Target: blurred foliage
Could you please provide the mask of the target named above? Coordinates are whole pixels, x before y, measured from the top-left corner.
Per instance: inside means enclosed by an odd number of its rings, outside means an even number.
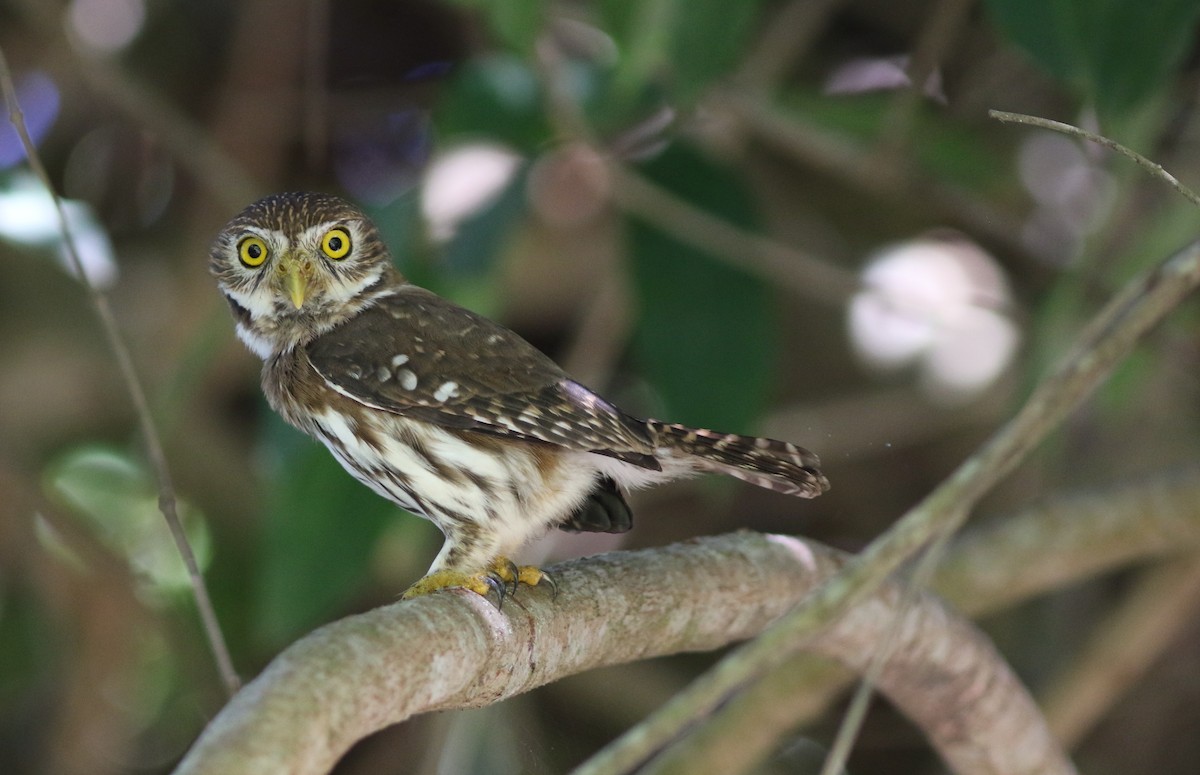
[[[765,408],[778,346],[778,319],[767,283],[731,267],[640,222],[629,229],[629,255],[640,316],[634,344],[642,371],[662,393],[663,415],[687,424],[718,429],[750,429]],[[738,179],[679,143],[642,169],[652,181],[669,186],[686,201],[741,227],[752,228],[754,217],[749,198],[740,188]],[[704,392],[696,391],[697,383],[705,386]]]
[[[1151,14],[1144,3],[1132,0],[986,0],[1002,30],[1052,74],[1075,87],[1092,103],[1105,122],[1118,120],[1117,127],[1105,127],[1110,132],[1120,128],[1119,118],[1160,92],[1164,80],[1170,78],[1194,43],[1196,22],[1200,7],[1194,0],[1172,0],[1156,4]]]
[[[462,64],[446,87],[435,115],[435,122],[440,135],[445,138],[479,136],[510,145],[523,152],[532,153],[551,138],[550,126],[542,110],[542,98],[536,76],[527,62],[514,55],[495,53],[473,59]]]
[[[319,447],[277,419],[272,419],[269,438],[276,456],[265,513],[255,621],[261,641],[268,644],[286,643],[321,622],[328,612],[343,604],[360,586],[372,549],[390,519],[395,519],[396,508],[349,477],[323,447]]]
[[[109,551],[129,560],[130,566],[142,583],[143,590],[154,598],[188,599],[191,592],[188,572],[170,535],[163,530],[163,519],[158,507],[159,493],[153,474],[139,460],[117,450],[82,445],[71,449],[46,467],[46,488],[51,496],[75,513],[83,523],[83,529],[97,536]],[[201,569],[207,567],[211,549],[211,538],[203,517],[187,500],[177,499],[180,518]],[[52,532],[43,532],[46,542],[54,541]]]
[[[835,489],[810,505],[744,488],[724,499],[683,484],[638,501],[633,546],[738,528],[797,531],[850,550],[870,541],[993,429],[1118,283],[1196,234],[1196,212],[1122,162],[1078,144],[1039,146],[1046,136],[988,121],[990,106],[1101,127],[1191,181],[1200,180],[1195,94],[1197,1],[988,0],[931,41],[947,4],[916,1],[610,0],[587,4],[532,0],[362,0],[307,4],[0,0],[0,41],[21,82],[43,84],[25,109],[39,118],[40,150],[63,195],[78,201],[79,236],[115,247],[114,306],[160,418],[189,526],[240,669],[248,676],[308,628],[394,598],[436,554],[433,532],[352,480],[322,448],[273,417],[257,389],[257,361],[240,347],[204,266],[208,241],[250,192],[312,187],[360,199],[410,279],[512,326],[633,412],[733,431],[772,429],[821,453]],[[48,256],[47,209],[13,197],[29,185],[7,129],[1,133],[0,245],[0,567],[0,772],[165,772],[222,701],[145,462],[131,443],[136,423],[77,286]],[[780,266],[802,254],[854,278],[878,251],[950,234],[977,247],[1003,282],[977,300],[1006,314],[1027,344],[1002,379],[954,399],[919,388],[920,364],[888,372],[865,367],[846,338],[849,297],[806,287],[804,271]],[[989,514],[1026,505],[1034,498],[1196,460],[1200,432],[1194,307],[1167,323],[1093,404],[993,497]],[[655,680],[567,681],[515,701],[458,746],[473,772],[564,771],[707,663],[692,656],[646,667]],[[1167,653],[1160,671],[1079,748],[1079,760],[1093,773],[1193,773],[1199,744],[1161,719],[1196,728],[1200,631]],[[1080,639],[1118,599],[1120,585],[1104,579],[988,622],[1023,675],[1040,679],[1069,664]],[[427,175],[453,148],[495,148],[518,157],[514,174],[438,237],[425,209]],[[887,711],[875,714],[851,764],[854,772],[928,769],[931,753]],[[340,766],[343,773],[395,771],[395,761],[429,761],[430,720],[420,719],[366,743]],[[573,142],[657,185],[661,201],[629,206],[605,167],[555,152]],[[904,67],[927,54],[937,60],[935,88],[911,89]],[[758,238],[777,246],[775,270],[753,261]],[[706,239],[714,227],[733,227],[745,249]],[[806,752],[831,738],[827,723],[803,736]],[[928,337],[952,324],[929,308]],[[514,736],[500,757],[487,730]],[[701,213],[672,220],[680,202]]]
[[[616,67],[612,87],[618,98],[628,99],[647,87],[655,87],[670,95],[673,104],[686,108],[697,99],[705,87],[728,74],[737,64],[758,18],[761,4],[753,0],[732,4],[716,0],[604,0],[599,5],[600,19],[620,50],[625,53]]]

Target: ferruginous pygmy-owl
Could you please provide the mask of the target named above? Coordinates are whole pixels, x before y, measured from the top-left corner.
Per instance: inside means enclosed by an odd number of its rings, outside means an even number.
[[[534,567],[517,568],[506,556],[551,526],[575,531],[624,532],[633,522],[621,490],[706,472],[723,473],[778,492],[811,499],[829,488],[816,455],[788,442],[716,432],[632,417],[567,375],[556,364],[512,331],[406,281],[393,265],[375,225],[351,203],[322,193],[283,193],[254,202],[225,226],[211,248],[210,267],[235,317],[239,338],[264,361],[262,385],[271,406],[293,425],[324,443],[350,474],[382,496],[431,521],[445,534],[445,542],[426,576],[404,592],[407,598],[447,587],[465,587],[483,595],[520,583],[534,585],[546,577]]]

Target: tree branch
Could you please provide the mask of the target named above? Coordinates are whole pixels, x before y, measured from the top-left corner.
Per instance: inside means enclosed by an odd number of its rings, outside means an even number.
[[[991,526],[966,533],[949,549],[930,586],[947,601],[972,616],[985,614],[1140,560],[1200,550],[1200,465],[1180,470],[1156,474],[1113,487],[1052,498],[1025,511],[992,522]]]
[[[354,742],[379,729],[429,710],[482,706],[590,668],[683,651],[706,650],[755,635],[838,570],[845,556],[799,539],[742,532],[651,550],[616,553],[573,562],[554,571],[561,590],[555,601],[539,590],[529,591],[497,612],[488,601],[469,593],[441,594],[384,607],[325,626],[287,649],[215,718],[175,772],[181,775],[275,772],[325,773]],[[980,633],[931,598],[920,596],[908,611],[896,611],[902,590],[888,585],[815,641],[812,649],[861,668],[882,632],[897,626],[901,644],[882,675],[879,686],[929,734],[935,745],[960,772],[1031,772],[1035,760],[1044,772],[1071,772],[1028,695]],[[977,694],[986,685],[986,702]]]
[[[930,587],[957,609],[972,616],[990,613],[1138,561],[1200,551],[1200,467],[1192,466],[1184,470],[1150,476],[1112,488],[1052,498],[1024,512],[991,521],[990,526],[967,534],[949,548]],[[711,775],[750,771],[777,748],[781,739],[820,715],[845,690],[852,677],[848,672],[804,652],[756,680],[653,761],[648,773],[681,773]],[[1055,691],[1047,715],[1060,740],[1091,721],[1109,706],[1092,695],[1087,718],[1058,709],[1073,701],[1087,677],[1079,677]],[[1165,628],[1132,628],[1124,622],[1119,631],[1145,633],[1128,644],[1133,649]],[[1178,592],[1158,595],[1174,601],[1186,591],[1186,579]],[[1137,671],[1121,670],[1122,677],[1132,677]],[[1122,656],[1124,666],[1139,659]],[[1104,698],[1110,700],[1116,694],[1111,686]],[[1138,656],[1151,650],[1143,645]]]

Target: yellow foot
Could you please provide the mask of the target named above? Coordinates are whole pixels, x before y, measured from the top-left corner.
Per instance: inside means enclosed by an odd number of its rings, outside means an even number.
[[[535,586],[544,581],[551,587],[552,593],[556,598],[557,588],[552,577],[534,566],[518,566],[507,558],[497,558],[489,569],[473,573],[451,570],[440,570],[423,577],[407,589],[402,595],[402,599],[409,599],[447,588],[464,588],[486,597],[495,591],[499,608],[507,594],[515,594],[520,585]]]
[[[402,599],[409,599],[447,588],[464,588],[486,597],[490,591],[498,588],[502,589],[496,580],[491,578],[487,572],[481,572],[473,574],[449,570],[440,570],[425,576],[409,587],[402,595]]]

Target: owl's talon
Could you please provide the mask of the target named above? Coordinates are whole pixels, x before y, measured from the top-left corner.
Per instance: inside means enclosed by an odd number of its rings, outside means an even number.
[[[541,571],[540,581],[549,584],[551,591],[551,597],[552,601],[557,601],[558,589],[557,584],[553,576],[545,571]]]
[[[501,610],[505,599],[509,592],[505,581],[492,572],[487,572],[484,577],[489,587],[489,591],[495,592],[497,610]]]
[[[495,561],[498,570],[503,565],[503,571],[502,575],[497,569],[498,574],[509,586],[508,593],[515,596],[520,583],[520,568],[511,560],[507,558],[500,558]]]
[[[501,557],[496,559],[493,563],[491,572],[510,585],[510,593],[514,596],[521,586],[536,586],[544,580],[548,580],[552,589],[552,593],[556,595],[557,590],[553,580],[544,572],[534,566],[519,566],[509,559]]]

